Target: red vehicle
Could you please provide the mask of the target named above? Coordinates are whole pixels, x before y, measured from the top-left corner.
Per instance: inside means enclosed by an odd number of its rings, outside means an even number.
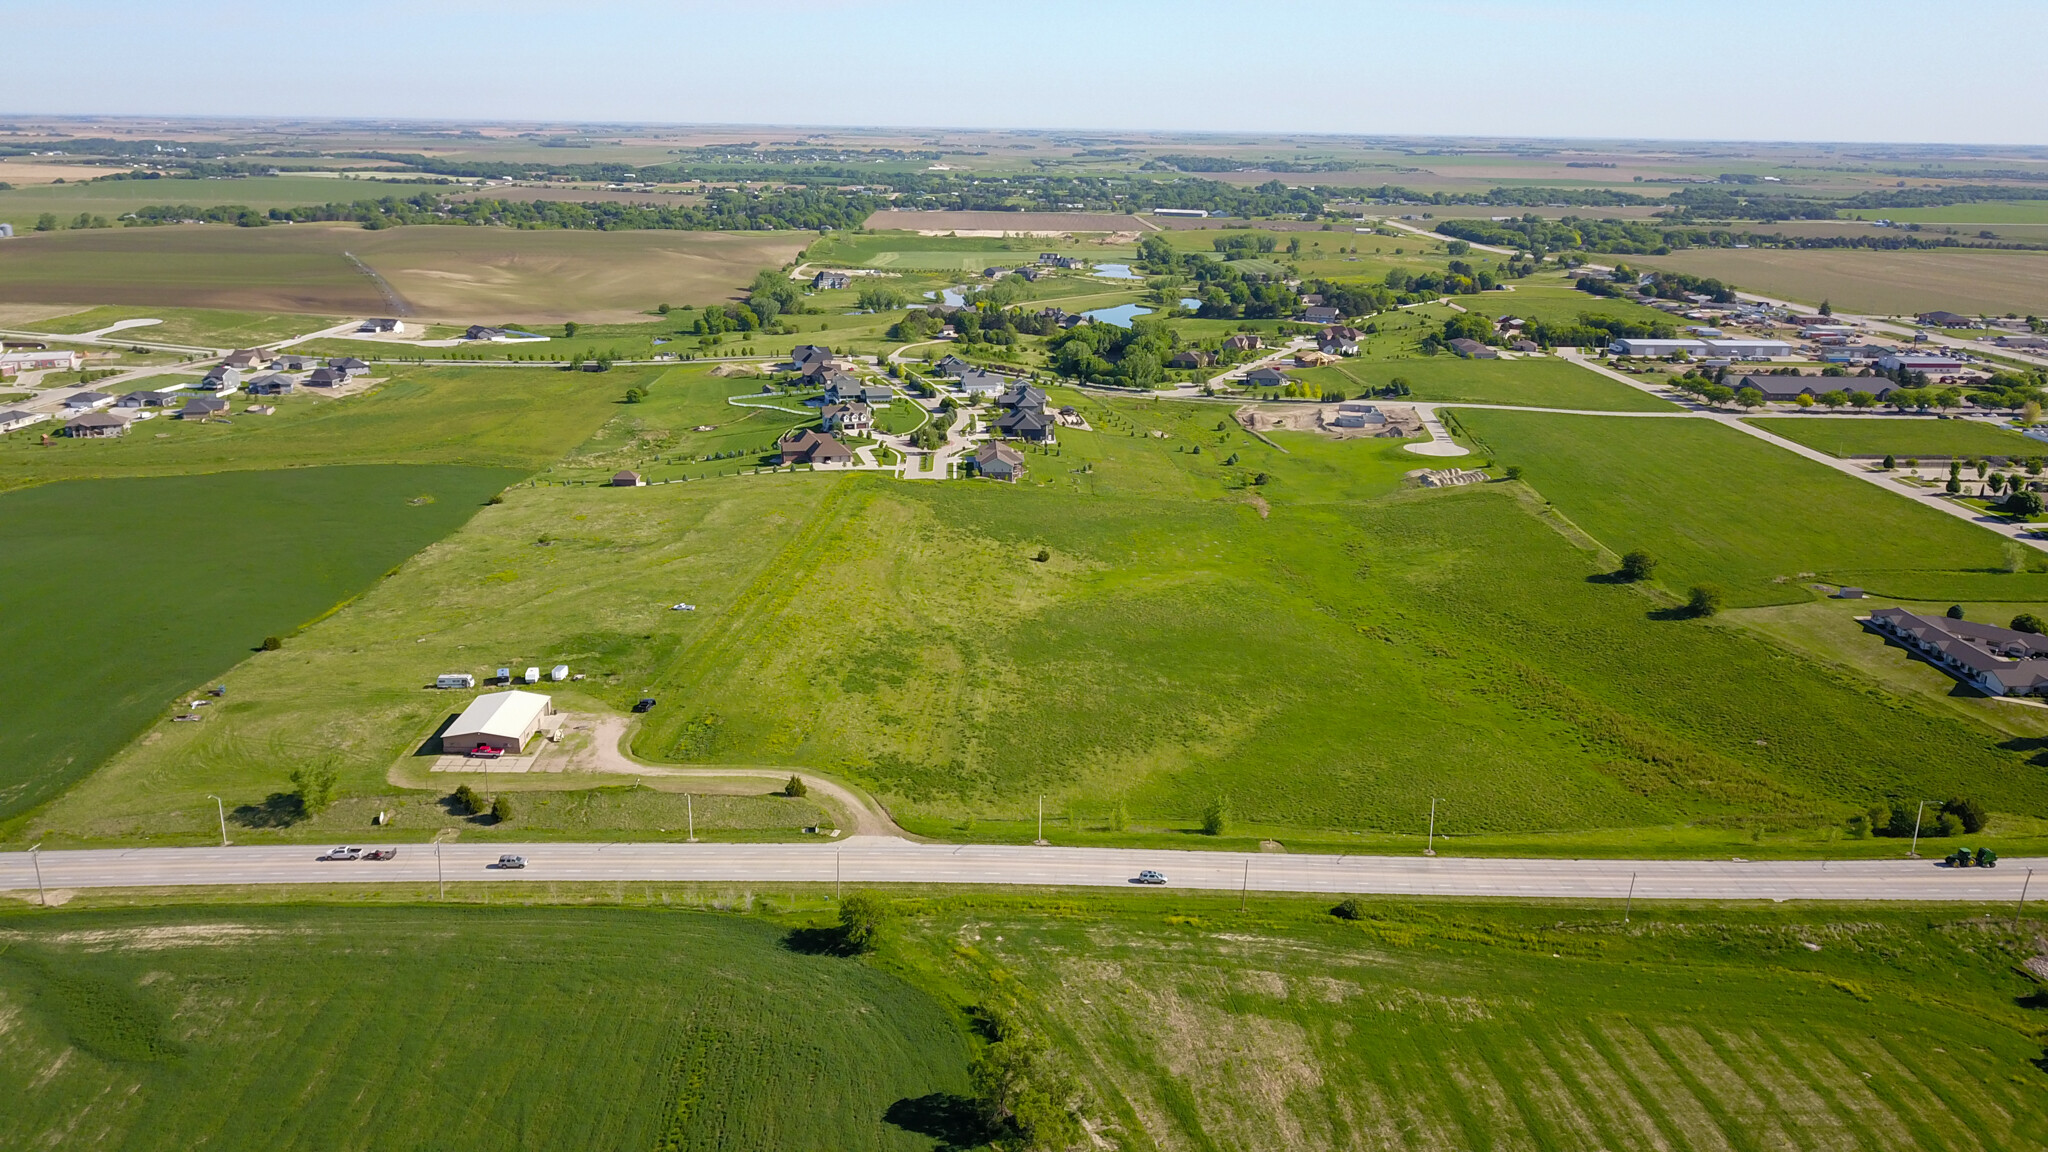
[[[386,861],[394,859],[398,853],[398,849],[379,849],[366,852],[361,858],[367,861]]]
[[[494,759],[499,758],[504,754],[504,749],[480,744],[473,748],[469,755],[474,758]]]

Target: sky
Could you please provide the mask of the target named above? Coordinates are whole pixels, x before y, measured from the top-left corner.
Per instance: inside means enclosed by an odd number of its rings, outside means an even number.
[[[1752,140],[1880,141],[2048,145],[2048,0],[1718,0],[1262,0],[939,2],[932,0],[645,0],[631,5],[604,0],[353,0],[343,5],[229,0],[0,0],[13,49],[0,88],[0,114],[224,115],[846,126],[896,126]],[[62,42],[33,43],[61,15]]]

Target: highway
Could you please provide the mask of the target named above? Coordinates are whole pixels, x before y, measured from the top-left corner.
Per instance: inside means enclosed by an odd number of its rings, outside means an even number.
[[[316,861],[320,847],[136,848],[0,854],[0,888],[25,895],[41,883],[48,890],[336,883],[535,882],[662,882],[1025,885],[1132,887],[1140,869],[1160,869],[1174,888],[1233,891],[1589,899],[1646,900],[1828,900],[2015,901],[2031,868],[2048,868],[2048,859],[2008,859],[1992,870],[1945,868],[1936,859],[1869,861],[1680,861],[1261,854],[1165,850],[920,844],[894,837],[856,836],[841,842],[792,844],[578,843],[440,845],[407,844],[393,861]],[[530,862],[523,871],[494,867],[502,852],[523,855]]]

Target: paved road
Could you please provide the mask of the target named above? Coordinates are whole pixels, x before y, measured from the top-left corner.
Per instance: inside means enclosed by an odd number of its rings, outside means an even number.
[[[694,881],[760,883],[919,883],[1133,887],[1132,879],[1143,867],[1164,870],[1175,888],[1282,892],[1622,899],[1634,884],[1635,899],[2014,901],[2032,868],[2048,869],[2048,859],[2006,860],[1995,870],[1952,871],[1932,861],[1788,862],[1496,859],[1217,853],[1213,852],[920,844],[889,837],[854,837],[840,843],[752,845],[628,844],[451,844],[441,847],[440,870],[451,881]],[[435,882],[435,848],[412,843],[393,862],[316,862],[317,847],[114,849],[40,853],[41,880],[48,889],[343,882]],[[0,853],[0,889],[34,890],[37,879],[28,853]],[[524,854],[531,864],[521,872],[490,867],[504,852]]]

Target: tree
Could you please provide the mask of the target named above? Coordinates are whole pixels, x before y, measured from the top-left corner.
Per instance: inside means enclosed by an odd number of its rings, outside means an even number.
[[[1888,454],[1883,458],[1882,467],[1884,471],[1893,471],[1897,466],[1895,456]]]
[[[643,402],[648,396],[647,390],[636,386],[627,390],[624,399],[628,404],[637,404]]]
[[[1624,578],[1632,582],[1638,582],[1649,579],[1657,566],[1657,560],[1646,551],[1638,549],[1630,552],[1623,556],[1620,571]]]
[[[806,796],[808,792],[808,786],[799,775],[793,773],[784,786],[781,793],[784,797],[799,798]]]
[[[1125,799],[1120,794],[1113,803],[1108,819],[1108,826],[1110,831],[1120,833],[1126,831],[1129,825],[1129,814]]]
[[[318,813],[330,803],[338,774],[332,764],[323,764],[316,766],[302,766],[294,770],[289,777],[294,786],[302,809],[308,813]]]
[[[1228,830],[1231,818],[1229,801],[1227,797],[1219,796],[1206,807],[1201,817],[1201,830],[1205,835],[1218,836],[1225,834]]]
[[[857,297],[857,305],[860,309],[871,312],[878,312],[892,311],[904,307],[905,302],[903,294],[894,288],[880,285],[873,285],[862,288]]]
[[[1766,402],[1762,390],[1752,387],[1745,387],[1735,393],[1734,399],[1737,404],[1743,407],[1752,409],[1760,407]]]
[[[513,805],[506,794],[498,794],[491,805],[490,814],[494,823],[503,823],[509,821],[513,815]]]
[[[1330,914],[1340,919],[1351,921],[1356,921],[1364,918],[1366,911],[1364,903],[1355,897],[1348,897],[1332,908]]]
[[[462,784],[455,789],[450,799],[452,814],[457,815],[473,815],[482,811],[484,807],[482,799],[470,785]]]
[[[1988,814],[1981,804],[1973,799],[1958,797],[1952,797],[1942,804],[1942,813],[1955,817],[1959,822],[1964,833],[1973,834],[1980,832],[1988,822]]]
[[[860,953],[870,948],[889,919],[891,909],[884,898],[874,892],[858,891],[842,899],[839,914],[841,939],[850,950]]]
[[[1707,617],[1716,614],[1722,606],[1724,594],[1718,586],[1710,584],[1694,586],[1690,591],[1687,604],[1687,610],[1693,617]]]
[[[580,326],[577,322],[565,322],[563,326],[565,337],[573,339],[578,333]]]
[[[1833,314],[1830,300],[1824,299],[1819,308],[1819,315],[1826,317],[1832,317]]]
[[[279,636],[273,635],[264,637],[261,646],[264,651],[276,651],[281,649],[282,645],[282,640]]]
[[[35,231],[44,232],[56,230],[61,226],[55,214],[46,212],[39,216],[34,226]]]
[[[2038,493],[2017,487],[2000,506],[2001,511],[2011,516],[2030,517],[2041,514],[2045,508],[2042,496]]]
[[[1035,1150],[1066,1149],[1084,1141],[1085,1133],[1080,1114],[1081,1093],[1075,1080],[1056,1063],[1048,1046],[1038,1038],[1013,1027],[975,1059],[968,1070],[974,1098],[990,1133],[1012,1135],[1014,1140],[1000,1141],[1006,1147]]]
[[[2011,630],[2040,635],[2048,635],[2048,620],[2044,620],[2041,616],[2030,613],[2022,613],[2012,618],[2008,626]]]

